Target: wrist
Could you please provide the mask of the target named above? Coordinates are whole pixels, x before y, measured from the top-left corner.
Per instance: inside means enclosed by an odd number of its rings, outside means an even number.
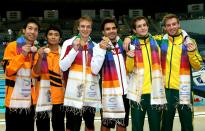
[[[24,51],[23,50],[21,54],[25,57],[26,57],[28,53]]]
[[[107,48],[105,45],[100,43],[99,46],[100,48],[106,50]]]

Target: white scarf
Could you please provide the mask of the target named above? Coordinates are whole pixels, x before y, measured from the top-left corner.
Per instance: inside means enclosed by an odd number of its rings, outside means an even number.
[[[10,105],[9,107],[12,108],[18,108],[29,109],[31,105],[31,69],[20,68],[17,73],[16,78],[14,89],[11,96]]]
[[[88,106],[98,108],[96,107],[100,108],[101,106],[101,102],[99,82],[99,76],[95,76],[88,72],[89,69],[90,71],[90,67],[87,67],[87,60],[86,56],[88,56],[88,51],[84,51],[83,49],[82,54],[82,62],[83,70],[81,71],[77,69],[73,70],[72,69],[73,67],[71,66],[69,70],[68,78],[66,88],[64,100],[64,106],[69,107],[75,107],[71,110],[79,109],[82,110],[83,106]]]

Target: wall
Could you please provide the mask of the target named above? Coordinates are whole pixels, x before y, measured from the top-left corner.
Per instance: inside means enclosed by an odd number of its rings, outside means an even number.
[[[181,20],[180,22],[182,29],[184,29],[188,32],[196,33],[205,35],[205,19],[195,19],[193,20]]]

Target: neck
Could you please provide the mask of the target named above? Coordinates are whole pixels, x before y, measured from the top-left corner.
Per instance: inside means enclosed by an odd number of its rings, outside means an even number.
[[[116,45],[117,41],[118,40],[114,39],[110,41],[113,43],[111,44]]]
[[[140,39],[144,40],[148,38],[150,36],[147,34],[144,36],[140,36],[136,35],[138,39]]]
[[[88,37],[84,38],[86,37],[82,38],[84,37],[81,37],[82,41],[81,44],[82,46],[87,45],[88,41]]]
[[[26,40],[26,44],[29,45],[33,45],[34,41],[32,41]]]
[[[83,42],[87,43],[87,42],[89,38],[90,37],[82,37],[80,38],[84,41]]]
[[[49,48],[51,51],[55,51],[58,50],[58,44],[53,45],[49,44],[48,43]]]

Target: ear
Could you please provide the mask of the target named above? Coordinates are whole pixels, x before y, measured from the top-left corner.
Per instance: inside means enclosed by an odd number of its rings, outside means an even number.
[[[63,42],[61,37],[59,40],[59,43],[62,43]]]
[[[25,34],[25,29],[22,29],[23,34]]]
[[[134,29],[131,30],[135,33],[136,33],[136,30]]]
[[[102,32],[103,36],[105,33],[103,30]]]
[[[165,33],[166,33],[166,29],[165,26],[162,26],[162,32]]]

